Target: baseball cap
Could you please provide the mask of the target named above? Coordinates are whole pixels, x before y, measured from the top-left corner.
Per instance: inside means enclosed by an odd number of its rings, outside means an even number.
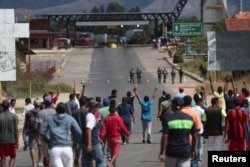
[[[109,98],[104,98],[103,101],[103,105],[107,106],[108,104],[109,106],[110,102]]]
[[[42,104],[39,98],[36,98],[34,101],[34,105],[39,106]]]
[[[45,96],[44,99],[44,103],[47,104],[51,104],[52,102],[52,98],[49,96]]]
[[[184,87],[179,87],[179,91],[184,91]]]
[[[184,100],[182,98],[178,97],[174,97],[174,98],[171,102],[177,106],[177,108],[181,108],[184,104]]]
[[[93,99],[92,98],[89,102],[89,107],[96,107],[100,105],[100,103],[99,103]]]

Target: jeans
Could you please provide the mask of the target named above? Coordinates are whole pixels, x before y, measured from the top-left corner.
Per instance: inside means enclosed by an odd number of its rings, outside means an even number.
[[[22,134],[24,145],[27,145],[28,147],[28,136],[26,135],[26,131],[24,129],[23,127],[23,130]]]
[[[94,166],[99,167],[105,167],[105,162],[104,155],[103,153],[101,144],[99,143],[100,144],[92,145],[92,152],[90,153],[88,153],[86,149],[87,148],[86,144],[84,147],[83,145],[82,160],[82,167],[89,167],[92,161],[92,159],[95,160],[96,165]]]
[[[197,137],[198,141],[196,149],[196,154],[194,159],[192,160],[191,161],[191,167],[196,167],[198,166],[198,162],[201,162],[203,158],[203,136],[200,134],[198,134]]]
[[[104,147],[102,149],[104,154],[106,158],[110,158],[111,156],[110,150],[108,144],[106,135],[103,140],[104,144]]]
[[[148,139],[146,140],[150,140],[151,136],[152,121],[142,120],[142,132],[143,140]]]
[[[131,131],[131,122],[124,122],[124,123],[126,127],[129,132]],[[123,133],[121,133],[122,143],[125,143],[126,141],[126,135]]]

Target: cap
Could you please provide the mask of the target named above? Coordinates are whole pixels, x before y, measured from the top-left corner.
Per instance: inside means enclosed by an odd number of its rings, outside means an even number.
[[[103,105],[106,106],[110,104],[110,102],[109,98],[104,98],[103,101]]]
[[[165,95],[168,93],[164,90],[163,89],[162,94],[166,94]]]
[[[51,104],[52,102],[52,98],[49,96],[45,96],[44,99],[44,103],[47,104]]]
[[[178,97],[174,97],[173,101],[172,99],[172,104],[174,104],[178,107],[176,108],[181,108],[184,104],[184,100],[182,98]]]
[[[179,87],[179,91],[184,91],[184,87]]]
[[[96,107],[101,103],[99,103],[93,99],[92,98],[89,102],[89,107]]]
[[[34,101],[34,105],[39,106],[42,104],[39,98],[36,98]]]

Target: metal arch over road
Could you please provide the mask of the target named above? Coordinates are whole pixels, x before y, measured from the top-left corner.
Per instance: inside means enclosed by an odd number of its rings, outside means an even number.
[[[188,0],[178,0],[176,7],[174,8],[173,12],[168,12],[142,13],[141,12],[125,13],[82,13],[62,14],[49,14],[37,15],[38,18],[44,18],[48,19],[53,22],[71,22],[84,21],[88,22],[93,21],[127,21],[134,20],[132,21],[141,20],[146,20],[150,21],[161,20],[174,22],[177,20],[181,13]]]

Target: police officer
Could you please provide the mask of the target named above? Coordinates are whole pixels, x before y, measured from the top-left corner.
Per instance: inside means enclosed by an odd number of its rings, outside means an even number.
[[[171,75],[172,84],[174,84],[174,80],[176,75],[176,73],[174,69],[175,68],[172,68]]]
[[[130,84],[133,83],[134,85],[134,71],[132,67],[131,70],[129,72],[130,80]]]
[[[162,70],[159,66],[157,72],[158,78],[158,82],[161,83],[162,71]]]
[[[164,68],[163,73],[163,82],[166,83],[166,78],[167,80],[168,73],[166,69],[167,68]]]
[[[141,82],[141,75],[142,73],[140,69],[138,67],[136,72],[137,76],[137,83],[140,84]]]

